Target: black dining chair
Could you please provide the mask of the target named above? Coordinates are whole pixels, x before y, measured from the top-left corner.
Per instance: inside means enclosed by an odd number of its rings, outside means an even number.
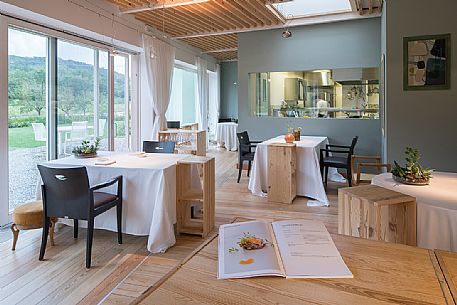
[[[325,188],[327,188],[328,172],[329,167],[340,168],[346,169],[348,183],[351,188],[352,184],[352,180],[353,176],[352,169],[352,156],[354,153],[354,149],[358,140],[358,136],[353,138],[350,146],[339,145],[335,145],[327,144],[325,149],[320,149],[320,168],[321,172],[324,182]]]
[[[180,127],[180,121],[167,121],[167,128],[174,129],[179,129]]]
[[[252,150],[255,149],[258,143],[261,143],[261,141],[251,141],[247,131],[244,131],[237,134],[239,146],[238,152],[239,156],[239,172],[237,182],[238,183],[240,182],[244,161],[248,161],[248,169],[247,176],[249,177],[250,172],[252,163],[253,159],[254,161],[255,151]]]
[[[174,153],[175,147],[175,142],[171,141],[164,142],[152,141],[143,141],[143,151],[147,153]]]
[[[86,220],[88,223],[87,227],[86,250],[86,268],[90,268],[91,264],[91,257],[95,217],[105,212],[114,207],[117,209],[117,219],[118,243],[122,245],[122,189],[123,185],[122,176],[118,176],[106,182],[90,187],[86,167],[60,168],[55,168],[37,165],[43,182],[42,188],[43,214],[44,218],[42,239],[39,257],[40,262],[44,258],[51,217],[74,219],[74,238],[78,238],[78,220]],[[109,193],[98,191],[117,183],[117,193],[114,195]]]

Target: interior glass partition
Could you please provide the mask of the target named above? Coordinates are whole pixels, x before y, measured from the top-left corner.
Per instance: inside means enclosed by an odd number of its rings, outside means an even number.
[[[306,71],[249,73],[249,94],[253,112],[252,116],[265,117],[326,118],[334,118],[343,119],[348,118],[379,119],[379,81],[378,68],[331,69],[312,70]]]

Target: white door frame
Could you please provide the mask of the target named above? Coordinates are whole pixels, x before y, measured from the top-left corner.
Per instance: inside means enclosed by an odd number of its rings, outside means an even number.
[[[0,226],[6,225],[10,222],[9,215],[9,200],[8,196],[9,192],[8,173],[8,55],[8,24],[6,18],[0,14]]]

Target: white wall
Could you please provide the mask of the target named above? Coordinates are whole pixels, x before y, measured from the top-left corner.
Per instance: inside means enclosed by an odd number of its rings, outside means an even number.
[[[457,124],[457,17],[457,1],[453,0],[387,0],[385,7],[385,22],[383,26],[387,64],[386,87],[387,158],[390,163],[394,160],[404,162],[404,150],[406,146],[411,146],[419,149],[423,156],[423,164],[428,167],[443,171],[457,171],[457,142],[456,138]],[[403,91],[403,37],[436,34],[445,34],[450,32],[452,44],[451,49],[451,85],[449,90],[418,91]]]

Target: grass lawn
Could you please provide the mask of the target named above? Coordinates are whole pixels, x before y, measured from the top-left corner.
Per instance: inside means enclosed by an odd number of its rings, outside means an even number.
[[[45,142],[41,142],[35,141],[34,136],[33,127],[23,127],[21,128],[9,128],[9,149],[11,150],[19,148],[32,148],[36,147],[45,146]]]

